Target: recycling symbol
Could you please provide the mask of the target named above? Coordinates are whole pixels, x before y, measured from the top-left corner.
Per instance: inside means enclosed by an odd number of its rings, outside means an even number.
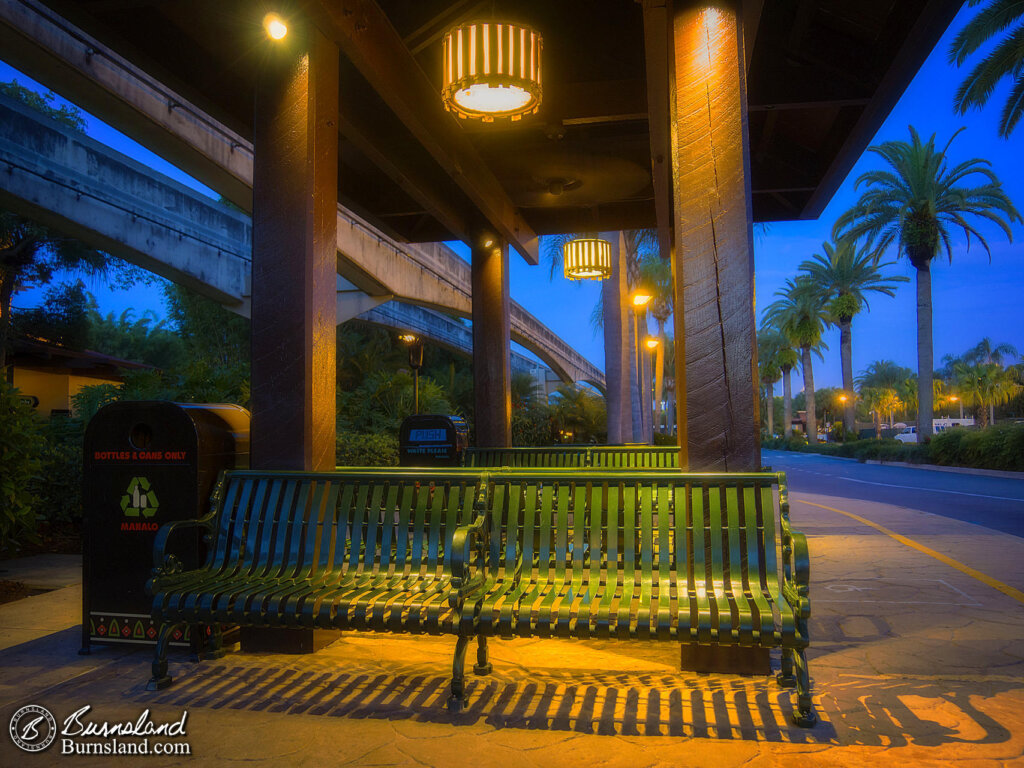
[[[121,509],[127,517],[153,517],[157,512],[159,505],[155,494],[151,489],[150,483],[146,477],[133,477],[127,489],[120,502]]]

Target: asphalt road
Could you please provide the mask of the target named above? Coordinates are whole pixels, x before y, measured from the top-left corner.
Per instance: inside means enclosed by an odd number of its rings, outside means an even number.
[[[1024,479],[1001,478],[886,465],[862,464],[854,460],[833,458],[804,453],[766,450],[762,452],[762,462],[776,471],[786,472],[790,492],[817,494],[879,502],[928,512],[976,524],[1024,538]]]

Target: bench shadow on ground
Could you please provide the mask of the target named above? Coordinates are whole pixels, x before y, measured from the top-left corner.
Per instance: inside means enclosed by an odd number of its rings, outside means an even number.
[[[642,737],[666,736],[812,744],[881,746],[1003,743],[1011,738],[1011,730],[977,708],[977,684],[905,679],[893,680],[847,675],[815,694],[820,723],[809,731],[790,724],[797,697],[791,689],[781,689],[772,678],[723,675],[674,674],[513,668],[468,680],[469,708],[455,717],[445,711],[450,679],[423,665],[389,666],[356,664],[339,669],[337,664],[308,658],[301,664],[267,665],[247,656],[196,666],[181,665],[175,687],[157,694],[147,694],[139,686],[128,694],[138,702],[187,707],[273,712],[344,718],[381,718],[424,722],[486,725],[494,728]],[[1021,688],[1020,683],[990,686],[988,694]]]
[[[643,737],[703,738],[787,743],[877,746],[998,744],[1011,740],[1011,728],[985,712],[984,702],[1002,693],[1022,691],[1024,682],[1012,678],[986,681],[983,693],[976,682],[826,673],[829,679],[815,684],[816,709],[822,721],[813,729],[801,729],[789,723],[796,702],[793,690],[779,688],[773,678],[642,671],[587,671],[543,666],[529,669],[497,661],[490,677],[468,676],[469,708],[456,717],[445,709],[451,679],[438,668],[448,668],[450,656],[404,664],[319,654],[304,657],[266,656],[235,653],[217,661],[189,662],[182,655],[172,662],[173,687],[155,694],[145,691],[149,652],[104,648],[91,658],[76,656],[78,631],[69,630],[0,651],[0,675],[17,670],[30,677],[47,668],[55,678],[42,697],[98,706],[113,703],[179,708],[290,714],[355,719],[370,718],[556,732]],[[76,660],[91,659],[96,668],[75,674]],[[58,674],[62,658],[65,672]]]

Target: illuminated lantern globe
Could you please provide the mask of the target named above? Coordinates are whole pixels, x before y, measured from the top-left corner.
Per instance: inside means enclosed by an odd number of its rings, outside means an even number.
[[[595,238],[578,238],[566,243],[563,248],[563,267],[565,278],[572,280],[579,280],[588,279],[601,280],[609,278],[612,272],[611,255],[611,243],[606,240]]]
[[[474,118],[489,122],[497,118],[517,119],[536,112],[541,102],[541,59],[542,37],[527,26],[504,23],[477,22],[453,28],[445,36],[443,42],[443,97],[446,108],[461,118]]]

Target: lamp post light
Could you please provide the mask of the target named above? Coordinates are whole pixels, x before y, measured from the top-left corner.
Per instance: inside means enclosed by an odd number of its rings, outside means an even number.
[[[634,363],[635,365],[641,416],[640,422],[643,429],[646,420],[643,414],[643,404],[646,388],[644,377],[642,361],[642,353],[639,334],[639,315],[646,311],[646,307],[652,299],[652,295],[642,289],[637,289],[630,296],[631,305],[633,310],[634,344],[636,351]]]
[[[654,374],[655,352],[659,345],[660,341],[657,337],[647,336],[644,343],[648,353],[648,358],[651,362],[651,376],[645,378],[645,389],[649,384],[651,393],[650,412],[652,423],[652,429],[656,432],[660,430],[660,424],[654,424],[654,415],[656,412],[654,401],[654,385],[653,378]]]
[[[963,402],[957,395],[952,395],[949,399],[953,402],[958,402],[959,406],[959,418],[962,420],[964,417]]]
[[[409,345],[409,363],[414,373],[414,414],[419,414],[419,395],[418,390],[419,372],[423,364],[423,343],[419,340],[417,336],[411,333],[401,334],[399,339]]]

